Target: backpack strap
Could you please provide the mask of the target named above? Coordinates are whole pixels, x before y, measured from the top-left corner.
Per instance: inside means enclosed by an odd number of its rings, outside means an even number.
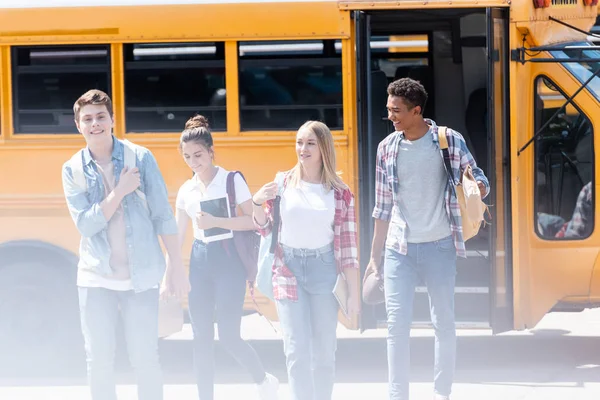
[[[71,168],[74,182],[83,192],[87,192],[87,182],[85,178],[83,160],[83,149],[80,150],[71,157],[69,164]],[[122,140],[124,147],[124,166],[131,169],[136,167],[136,157],[134,144],[127,140]],[[145,194],[141,190],[137,189],[135,192],[142,201],[142,203],[147,210],[148,208],[147,202]]]
[[[72,174],[73,179],[75,183],[83,192],[87,192],[87,184],[84,173],[83,164],[83,150],[80,150],[74,154],[71,158],[69,164],[71,168]]]
[[[236,216],[236,198],[235,183],[234,179],[236,174],[239,174],[245,182],[247,182],[242,172],[238,171],[232,171],[228,173],[226,186],[226,190],[229,202],[230,209],[230,213],[231,217]]]
[[[136,166],[136,158],[134,144],[128,140],[125,139],[125,140],[120,141],[123,143],[124,147],[124,166],[128,168],[129,169],[135,168]]]
[[[130,170],[136,167],[136,160],[135,147],[136,145],[126,139],[121,141],[124,146],[124,166]],[[146,197],[144,193],[140,189],[136,189],[135,193],[142,201],[142,203],[148,211],[148,206]]]
[[[438,138],[440,146],[440,149],[445,150],[449,149],[448,148],[447,131],[447,127],[443,126],[439,126],[438,129]]]
[[[273,214],[272,235],[272,239],[269,252],[273,255],[276,247],[279,242],[279,233],[281,222],[280,211],[280,207],[281,197],[285,188],[287,184],[287,174],[283,173],[278,173],[276,176],[275,181],[278,185],[278,192],[273,202]]]
[[[448,178],[451,183],[453,188],[456,184],[456,181],[453,176],[452,169],[450,161],[450,157],[448,141],[447,134],[447,127],[443,126],[438,126],[438,139],[444,163],[444,166],[447,173]]]
[[[229,202],[230,208],[230,214],[232,217],[236,215],[236,206],[237,208],[236,199],[235,183],[234,179],[236,174],[239,174],[245,182],[247,182],[242,172],[240,171],[232,171],[228,173],[226,184],[226,190]],[[254,305],[257,312],[259,316],[264,317],[274,330],[277,332],[271,321],[268,320],[261,311],[260,307],[255,298],[254,281],[248,281],[247,285]]]

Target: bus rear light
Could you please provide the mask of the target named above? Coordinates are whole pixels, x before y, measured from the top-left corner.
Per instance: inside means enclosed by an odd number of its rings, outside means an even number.
[[[586,6],[596,6],[598,4],[598,0],[584,0],[585,7]]]
[[[537,9],[540,8],[546,8],[551,6],[551,0],[533,0],[534,7]],[[590,0],[593,1],[598,1],[596,0]]]

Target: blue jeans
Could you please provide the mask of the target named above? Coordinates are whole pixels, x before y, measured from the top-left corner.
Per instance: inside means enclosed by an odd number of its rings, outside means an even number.
[[[242,313],[246,290],[246,272],[231,240],[206,243],[194,241],[190,263],[190,276],[191,290],[189,296],[189,312],[193,330],[193,348],[197,387],[200,400],[212,400],[214,396],[214,323],[216,319],[218,329],[219,341],[226,349],[251,375],[254,382],[258,384],[263,382],[266,376],[262,362],[253,348],[240,337]]]
[[[284,262],[298,280],[298,301],[282,300],[276,301],[277,308],[282,331],[289,383],[293,400],[331,400],[335,376],[335,354],[337,347],[336,331],[337,325],[338,304],[332,292],[337,278],[337,269],[333,251],[331,245],[318,250],[308,250],[284,248]]]
[[[88,378],[93,400],[116,400],[114,365],[116,329],[120,311],[123,321],[130,362],[136,374],[138,389],[138,399],[143,400],[163,400],[162,376],[158,352],[158,309],[159,293],[157,288],[138,293],[131,291],[115,291],[102,288],[92,288],[78,287],[81,321],[87,359]]]
[[[387,344],[388,348],[389,388],[390,400],[407,400],[409,391],[410,348],[410,329],[412,321],[413,303],[415,288],[420,281],[424,282],[429,296],[431,318],[435,332],[434,389],[437,394],[450,396],[454,376],[456,353],[456,337],[454,307],[454,296],[456,269],[456,252],[453,240],[451,236],[434,242],[413,244],[409,242],[407,256],[390,249],[386,249],[384,268],[385,301],[387,314],[388,332]]]

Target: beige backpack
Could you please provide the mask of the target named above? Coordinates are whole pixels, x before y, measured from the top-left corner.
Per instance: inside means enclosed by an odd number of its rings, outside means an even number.
[[[463,236],[463,240],[466,241],[477,235],[482,225],[486,223],[484,216],[489,207],[482,201],[479,188],[473,174],[471,166],[469,166],[463,171],[459,181],[457,183],[452,174],[452,170],[449,161],[448,141],[446,136],[447,132],[447,127],[438,127],[438,135],[440,146],[444,156],[445,168],[451,179],[455,184],[454,190],[459,204],[462,222]]]

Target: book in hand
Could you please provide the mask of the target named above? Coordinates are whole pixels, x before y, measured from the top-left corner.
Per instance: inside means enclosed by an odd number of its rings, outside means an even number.
[[[200,211],[210,214],[215,217],[222,218],[229,218],[231,217],[230,213],[229,200],[227,196],[201,200],[200,202]],[[230,230],[217,227],[203,230],[204,236],[204,242],[206,243],[233,238],[233,232]]]
[[[333,293],[342,311],[346,317],[349,317],[348,312],[348,287],[346,279],[344,273],[338,273],[335,285],[333,289]]]

